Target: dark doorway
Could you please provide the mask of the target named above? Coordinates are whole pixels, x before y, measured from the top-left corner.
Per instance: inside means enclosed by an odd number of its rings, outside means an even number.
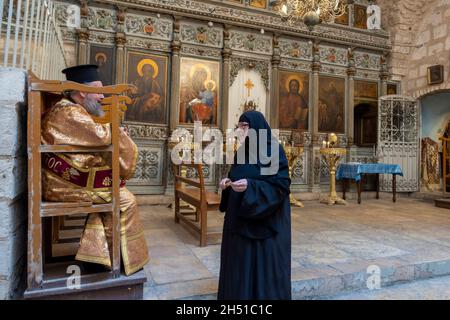
[[[377,142],[377,131],[378,127],[377,123],[378,119],[377,115],[378,109],[376,102],[361,102],[355,106],[354,113],[354,144],[359,147],[366,148],[373,148]],[[375,175],[364,175],[362,181],[362,189],[366,191],[376,191],[376,179]]]
[[[354,144],[359,147],[373,147],[377,142],[377,107],[376,103],[370,102],[365,102],[359,104],[355,106],[354,113]]]

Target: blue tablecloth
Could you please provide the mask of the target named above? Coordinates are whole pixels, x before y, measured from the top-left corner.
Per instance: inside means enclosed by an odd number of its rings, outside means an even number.
[[[391,164],[375,163],[368,163],[370,164],[362,163],[341,163],[338,167],[336,174],[336,179],[339,180],[343,178],[353,179],[357,181],[361,180],[361,175],[366,173],[371,174],[394,174],[398,175],[403,176],[402,170],[400,165]]]

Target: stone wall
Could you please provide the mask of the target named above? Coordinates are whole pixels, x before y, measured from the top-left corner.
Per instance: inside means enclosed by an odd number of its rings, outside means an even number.
[[[383,27],[390,32],[393,47],[390,64],[390,70],[394,79],[402,81],[403,94],[419,97],[431,92],[450,88],[449,72],[450,68],[450,1],[446,0],[401,0],[397,1],[385,0],[378,1],[383,11]],[[427,85],[427,67],[437,64],[444,64],[444,83],[436,85]]]
[[[450,89],[450,81],[449,77],[450,63],[450,1],[446,0],[441,0],[436,3],[436,6],[429,9],[420,24],[419,31],[414,42],[415,46],[412,51],[407,78],[406,89],[415,96],[420,97],[432,91],[444,89]],[[444,83],[431,86],[427,84],[427,71],[428,67],[436,64],[440,64],[444,66]]]
[[[23,70],[1,67],[0,72],[0,134],[2,142],[0,146],[0,299],[17,298],[21,293],[26,263],[27,202],[27,167],[26,144],[26,74]]]

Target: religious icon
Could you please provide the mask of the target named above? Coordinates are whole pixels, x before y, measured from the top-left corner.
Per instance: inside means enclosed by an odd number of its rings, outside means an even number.
[[[390,95],[396,95],[397,93],[397,84],[392,84],[392,83],[387,85],[387,94]]]
[[[355,81],[355,86],[354,84],[355,89],[354,94],[355,99],[362,99],[366,98],[373,99],[378,99],[378,84],[374,82],[362,81]]]
[[[308,130],[308,115],[309,109],[308,105],[309,99],[309,78],[308,74],[280,71],[279,86],[279,127],[282,129],[293,129]]]
[[[347,6],[346,8],[346,12],[342,15],[336,18],[335,17],[334,23],[344,25],[349,25],[349,10]]]
[[[320,76],[319,81],[319,124],[318,129],[322,132],[332,132],[345,133],[344,123],[345,124],[344,114],[345,94],[345,79],[325,76]]]
[[[114,48],[110,47],[105,47],[101,46],[91,45],[90,48],[90,60],[89,58],[90,63],[98,65],[98,72],[103,85],[105,86],[113,84],[113,73],[115,61],[114,60]]]
[[[200,121],[205,124],[217,125],[217,111],[219,98],[220,78],[220,66],[219,62],[189,58],[182,58],[180,64],[180,123],[192,123],[195,121]]]
[[[129,52],[127,67],[127,82],[136,85],[136,91],[131,94],[132,103],[128,108],[125,118],[126,121],[133,121],[151,123],[165,123],[166,115],[166,93],[167,71],[167,57],[163,56],[146,54],[135,52]]]
[[[252,7],[265,9],[266,7],[266,0],[250,0],[250,6]]]
[[[365,6],[358,5],[354,5],[354,27],[363,29],[367,29],[367,10]]]
[[[444,69],[443,65],[433,65],[435,66],[428,67],[428,72],[427,76],[428,80],[428,84],[432,85],[433,84],[439,84],[443,82],[444,80]]]

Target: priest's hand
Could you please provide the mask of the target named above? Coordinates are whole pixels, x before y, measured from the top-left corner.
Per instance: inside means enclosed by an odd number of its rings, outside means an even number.
[[[220,189],[223,190],[230,186],[231,180],[229,178],[226,178],[222,179],[219,185]]]
[[[233,190],[233,191],[238,192],[244,192],[247,188],[248,183],[247,179],[241,179],[234,182],[231,182],[231,186]]]

